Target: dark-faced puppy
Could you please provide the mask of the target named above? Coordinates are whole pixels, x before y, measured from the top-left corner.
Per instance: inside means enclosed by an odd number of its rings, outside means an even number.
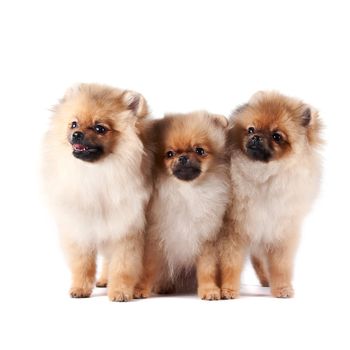
[[[240,275],[246,253],[250,251],[252,255],[252,261],[262,285],[271,287],[272,294],[277,297],[293,297],[292,278],[293,260],[297,245],[299,233],[303,219],[309,210],[318,190],[321,170],[318,149],[320,142],[320,123],[317,112],[310,106],[299,100],[287,97],[278,93],[262,93],[255,94],[250,101],[236,110],[232,116],[228,139],[231,157],[231,173],[233,201],[225,219],[224,230],[220,244],[221,256],[222,298],[235,298],[239,295]]]
[[[220,291],[216,283],[216,247],[215,242],[221,226],[229,195],[228,163],[226,157],[226,133],[227,119],[221,116],[213,115],[204,112],[198,112],[182,115],[170,115],[156,122],[154,126],[154,132],[156,151],[155,187],[148,216],[148,226],[146,240],[143,277],[136,290],[136,297],[147,297],[156,286],[177,286],[180,282],[182,273],[189,273],[196,267],[197,271],[198,293],[201,298],[211,300],[220,298]]]
[[[106,258],[100,285],[106,285],[108,280],[108,295],[111,300],[124,301],[132,298],[133,289],[142,267],[143,235],[145,220],[145,209],[151,193],[150,166],[145,148],[140,137],[140,132],[148,111],[146,102],[140,94],[96,84],[83,84],[69,90],[55,109],[49,130],[44,141],[44,180],[47,194],[60,231],[64,249],[72,272],[72,285],[70,293],[72,297],[89,297],[92,291],[95,278],[97,252],[101,252]]]

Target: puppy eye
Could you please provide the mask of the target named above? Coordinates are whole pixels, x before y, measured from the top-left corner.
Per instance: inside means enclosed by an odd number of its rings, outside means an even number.
[[[103,126],[98,124],[94,126],[94,128],[95,132],[99,134],[103,134],[106,133],[107,129]]]
[[[172,151],[168,151],[166,154],[167,159],[168,158],[171,158],[175,156],[175,152]]]
[[[73,121],[71,124],[71,129],[77,128],[78,125],[76,121]]]
[[[205,150],[203,148],[199,147],[198,147],[194,149],[196,150],[195,151],[198,155],[203,156],[205,154]]]
[[[275,142],[278,143],[282,141],[282,135],[276,132],[272,134],[272,137]]]
[[[249,127],[247,130],[249,135],[250,134],[251,134],[255,132],[255,128],[253,127]]]

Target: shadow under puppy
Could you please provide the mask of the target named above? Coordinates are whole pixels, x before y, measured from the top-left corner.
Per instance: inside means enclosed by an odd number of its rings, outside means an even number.
[[[178,288],[196,267],[198,287],[198,295],[203,299],[211,300],[220,298],[220,291],[216,282],[217,258],[216,238],[220,229],[229,198],[229,186],[228,163],[225,157],[226,151],[225,147],[227,120],[224,116],[213,115],[206,112],[196,112],[191,114],[168,115],[162,119],[154,121],[153,132],[153,140],[156,152],[154,190],[147,216],[148,224],[146,232],[146,238],[143,276],[135,290],[135,297],[140,298],[148,297],[154,291],[168,292]]]
[[[151,188],[150,172],[151,164],[140,136],[148,111],[145,99],[138,93],[96,84],[82,84],[74,88],[70,89],[55,108],[49,129],[44,140],[44,155],[43,168],[45,189],[58,226],[63,248],[67,256],[72,275],[71,296],[76,298],[89,297],[92,292],[95,280],[97,251],[106,257],[101,284],[106,284],[108,279],[108,295],[111,301],[125,301],[132,298],[135,284],[139,278],[142,267],[145,219],[145,210],[150,198]]]
[[[319,190],[321,163],[318,151],[321,141],[320,136],[321,124],[316,110],[301,101],[273,92],[259,92],[246,104],[237,109],[230,120],[231,126],[228,132],[228,140],[231,157],[231,173],[233,200],[224,221],[222,238],[220,244],[221,285],[223,298],[236,298],[239,294],[241,271],[246,253],[250,251],[253,265],[262,285],[271,287],[271,294],[276,297],[293,297],[292,279],[293,263],[302,222]]]

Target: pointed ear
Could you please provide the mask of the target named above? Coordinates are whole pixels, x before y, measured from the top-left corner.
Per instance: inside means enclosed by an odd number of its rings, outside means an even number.
[[[310,107],[306,105],[303,108],[301,115],[301,122],[302,126],[307,127],[309,125],[310,125],[312,117],[312,112]]]
[[[62,99],[61,97],[60,103],[64,102],[70,98],[75,95],[83,88],[85,84],[81,83],[78,83],[73,85],[66,90],[64,95]]]
[[[226,117],[222,115],[214,114],[210,114],[211,118],[212,117],[215,124],[220,126],[224,128],[226,128],[228,125],[228,121]]]
[[[262,90],[258,90],[260,91],[255,92],[251,97],[249,101],[249,103],[254,103],[260,100],[265,97],[268,93],[268,92]]]
[[[122,97],[123,103],[126,107],[128,110],[132,111],[134,115],[138,118],[144,118],[148,113],[148,108],[147,103],[144,97],[140,94],[136,92],[132,91],[125,91]]]

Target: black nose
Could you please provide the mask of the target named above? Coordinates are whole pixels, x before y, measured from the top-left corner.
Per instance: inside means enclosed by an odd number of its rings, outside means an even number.
[[[73,133],[72,136],[72,140],[75,142],[81,142],[83,140],[84,136],[84,134],[82,132],[78,131],[77,131]]]
[[[186,165],[188,163],[189,159],[186,155],[181,155],[183,156],[180,156],[178,160],[181,165]]]
[[[248,147],[251,148],[259,148],[262,144],[262,139],[259,135],[255,135],[249,140]]]

